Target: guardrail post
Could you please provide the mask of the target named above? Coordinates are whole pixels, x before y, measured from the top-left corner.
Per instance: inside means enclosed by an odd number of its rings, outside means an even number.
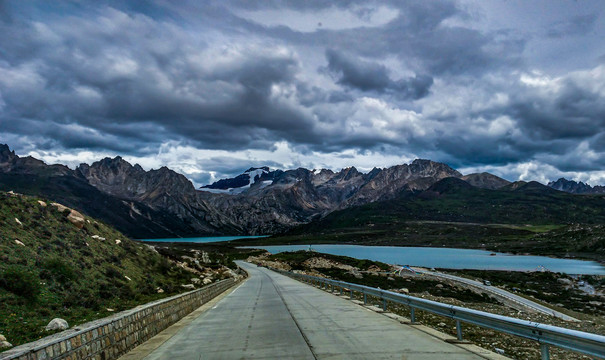
[[[383,298],[383,311],[386,311],[387,309],[387,302],[385,298]]]
[[[334,293],[334,286],[335,285],[331,284],[331,293]]]
[[[340,290],[340,294],[342,297],[343,293],[343,288],[341,285]]]
[[[352,301],[353,297],[353,291],[351,288],[350,293],[350,298]]]
[[[367,303],[367,295],[364,290],[363,297],[364,301],[364,305],[368,304]]]
[[[462,333],[461,324],[459,320],[456,320],[456,327],[457,335],[457,339],[461,341],[462,339]]]
[[[549,346],[546,344],[542,344],[540,345],[541,351],[541,360],[550,360],[549,351]]]
[[[411,312],[410,316],[410,320],[412,324],[416,323],[415,310],[415,308],[411,307],[410,308],[410,312]]]

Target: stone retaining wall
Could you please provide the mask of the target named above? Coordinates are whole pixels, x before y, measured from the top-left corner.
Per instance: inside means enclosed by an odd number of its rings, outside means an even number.
[[[16,359],[21,360],[45,360],[49,359],[82,360],[86,359],[103,360],[115,359],[159,333],[191,312],[237,283],[235,279],[229,278],[186,293],[139,306],[133,309],[124,311],[103,319],[96,320],[24,345],[16,347],[0,354],[0,360]]]

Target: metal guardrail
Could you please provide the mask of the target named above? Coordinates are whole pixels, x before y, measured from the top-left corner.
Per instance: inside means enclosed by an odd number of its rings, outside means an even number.
[[[541,347],[541,356],[543,360],[549,360],[549,346],[554,346],[603,359],[605,359],[605,336],[543,324],[456,306],[365,286],[351,283],[272,269],[277,272],[296,279],[326,288],[331,287],[332,292],[339,287],[341,295],[345,291],[349,292],[352,299],[354,291],[362,294],[366,304],[368,294],[382,299],[383,310],[387,309],[387,301],[408,306],[411,313],[411,324],[416,322],[415,309],[426,311],[456,320],[456,326],[458,340],[462,340],[462,331],[461,322],[471,324],[509,334],[537,341]]]

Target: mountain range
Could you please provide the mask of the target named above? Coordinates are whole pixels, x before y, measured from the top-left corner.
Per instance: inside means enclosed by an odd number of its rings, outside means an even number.
[[[137,164],[132,165],[120,157],[106,158],[91,164],[82,164],[73,170],[63,165],[49,165],[32,157],[19,157],[6,145],[0,145],[0,189],[45,197],[62,203],[105,221],[131,237],[140,238],[177,237],[219,235],[254,235],[279,233],[324,217],[331,212],[383,201],[388,201],[410,194],[425,192],[443,179],[454,178],[471,187],[483,189],[499,189],[509,186],[520,186],[488,173],[464,175],[446,164],[418,159],[409,164],[398,165],[383,169],[376,168],[365,174],[352,167],[336,172],[326,169],[309,170],[302,168],[291,170],[272,170],[267,167],[251,168],[235,178],[221,180],[198,189],[184,176],[165,167],[147,171]],[[574,186],[566,186],[560,190],[573,192]]]
[[[561,178],[556,181],[548,183],[548,186],[554,189],[570,193],[579,194],[601,194],[605,193],[605,186],[601,186],[599,185],[595,186],[591,186],[582,182],[577,182],[572,180],[568,180],[564,178]]]

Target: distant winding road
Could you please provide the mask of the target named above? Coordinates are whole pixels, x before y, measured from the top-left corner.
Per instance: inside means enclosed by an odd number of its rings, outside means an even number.
[[[414,269],[422,273],[436,277],[447,279],[469,285],[478,288],[487,293],[490,293],[507,300],[534,311],[556,317],[566,321],[580,321],[577,319],[537,303],[530,300],[494,286],[487,286],[480,282],[457,276],[421,269]]]

